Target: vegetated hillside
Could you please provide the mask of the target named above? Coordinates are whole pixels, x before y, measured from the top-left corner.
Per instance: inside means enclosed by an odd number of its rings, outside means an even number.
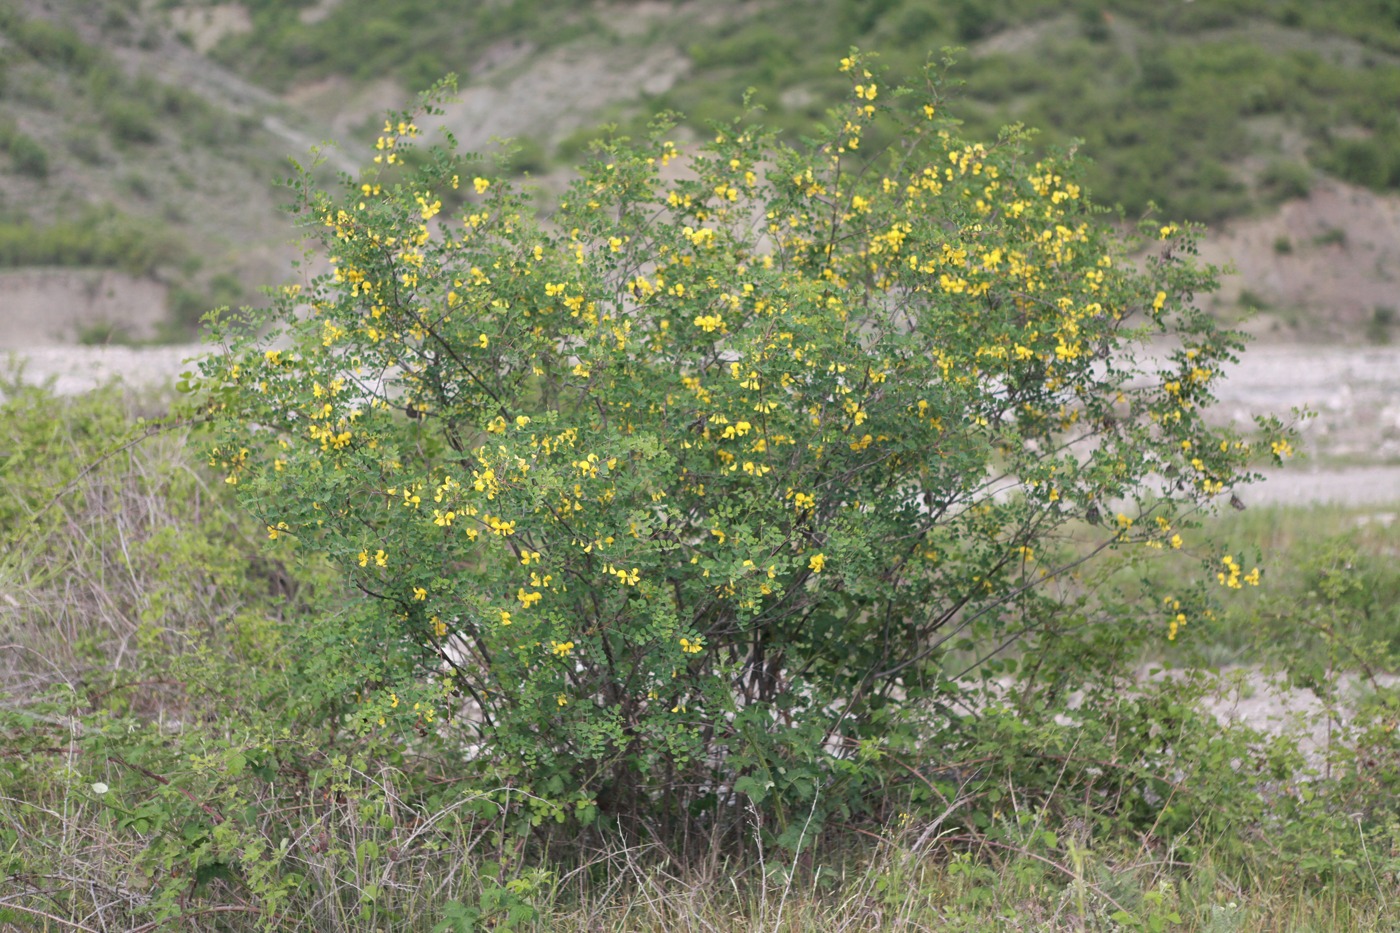
[[[1147,0],[875,0],[696,0],[571,3],[554,0],[446,3],[441,0],[247,0],[240,2],[13,0],[0,7],[5,52],[0,92],[0,171],[5,175],[0,264],[55,263],[115,265],[174,284],[171,306],[186,323],[208,304],[248,298],[250,286],[275,279],[284,254],[269,251],[291,234],[273,211],[278,160],[326,137],[360,145],[381,113],[450,71],[461,75],[462,91],[444,119],[467,149],[488,150],[494,137],[517,138],[516,172],[565,172],[600,132],[637,133],[659,109],[683,111],[692,130],[734,115],[748,87],[769,121],[797,135],[821,120],[846,83],[833,64],[853,43],[878,52],[892,79],[911,76],[944,46],[958,46],[953,108],[972,137],[989,138],[1006,122],[1039,127],[1046,146],[1083,140],[1091,196],[1136,217],[1155,201],[1163,216],[1236,226],[1227,258],[1252,271],[1241,304],[1290,322],[1324,313],[1344,323],[1339,336],[1386,332],[1394,312],[1378,301],[1400,261],[1400,227],[1349,228],[1340,251],[1314,233],[1276,232],[1276,206],[1322,191],[1329,203],[1351,199],[1357,216],[1388,216],[1400,178],[1400,6],[1393,0],[1162,2]],[[1310,269],[1340,270],[1340,282],[1366,282],[1360,290],[1319,286],[1302,298],[1295,282]]]
[[[0,269],[38,269],[4,273],[3,318],[17,326],[35,326],[32,343],[182,336],[212,304],[256,299],[252,284],[285,273],[291,232],[277,210],[273,179],[285,172],[284,152],[303,152],[317,137],[274,133],[281,107],[276,99],[195,54],[132,4],[64,2],[0,5]],[[68,308],[45,308],[46,298],[62,299],[88,290],[85,323],[75,326]],[[154,285],[168,307],[155,314],[127,312],[133,292],[149,303]]]
[[[948,45],[969,47],[954,75],[967,79],[960,110],[974,135],[989,136],[1009,120],[1044,128],[1049,141],[1082,138],[1097,164],[1092,177],[1097,198],[1137,214],[1153,199],[1169,214],[1212,222],[1306,192],[1310,175],[1317,169],[1378,190],[1400,188],[1400,128],[1393,103],[1400,98],[1400,7],[1391,0],[1339,0],[1325,4],[1263,0],[1193,3],[1140,0],[1000,0],[806,0],[800,3],[638,2],[595,5],[588,9],[555,0],[465,4],[423,0],[386,4],[365,0],[248,0],[248,31],[226,37],[211,50],[215,58],[280,91],[337,76],[363,83],[392,78],[405,87],[423,86],[447,71],[512,78],[494,65],[504,54],[520,75],[562,56],[607,51],[608,70],[584,67],[576,76],[609,116],[642,121],[658,108],[678,108],[696,124],[730,115],[747,86],[774,120],[797,131],[820,119],[846,85],[831,65],[852,43],[880,52],[894,75],[913,75],[930,54]],[[627,50],[667,50],[666,60],[688,65],[627,101],[610,86],[610,73],[627,70]],[[549,140],[559,129],[551,125],[523,135]],[[581,138],[567,139],[563,154],[572,156]]]

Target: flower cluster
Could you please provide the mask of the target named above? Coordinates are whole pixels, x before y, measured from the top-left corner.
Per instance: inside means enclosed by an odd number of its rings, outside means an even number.
[[[1241,589],[1243,584],[1259,586],[1261,578],[1261,570],[1258,566],[1246,573],[1242,573],[1243,569],[1233,556],[1226,554],[1221,561],[1223,569],[1216,574],[1218,584],[1231,589]]]

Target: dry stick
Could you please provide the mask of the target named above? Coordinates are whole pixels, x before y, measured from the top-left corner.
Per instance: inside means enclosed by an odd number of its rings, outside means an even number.
[[[153,921],[132,929],[128,933],[150,933],[165,924],[173,922],[181,922],[189,918],[205,914],[217,913],[238,912],[261,914],[261,910],[255,907],[240,905],[217,905],[212,907],[190,912],[184,912],[175,917]]]
[[[66,927],[90,933],[99,933],[95,929],[86,926],[75,921],[67,920],[58,916],[33,908],[7,902],[2,905],[5,910],[15,910],[30,914],[61,924]]]
[[[219,824],[226,822],[227,818],[215,808],[199,800],[186,788],[171,784],[169,779],[139,766],[134,765],[115,755],[109,755],[108,760],[141,774],[164,786],[172,786],[192,803],[199,808]]]
[[[93,706],[112,693],[121,690],[145,686],[185,686],[184,682],[180,681],[161,679],[154,679],[118,684],[101,692],[90,695],[89,701]]]
[[[153,424],[138,436],[99,456],[87,465],[67,484],[44,505],[39,508],[30,518],[31,525],[75,488],[88,474],[111,458],[130,449],[161,432],[204,422],[204,416],[199,418],[179,419],[169,423],[161,422]]]
[[[820,789],[813,793],[813,801],[793,854],[793,861],[785,880],[783,892],[778,905],[777,915],[774,921],[773,931],[777,933],[781,928],[781,923],[784,910],[797,871],[798,863],[802,853],[802,845],[811,822],[814,817],[816,808],[820,797]]]

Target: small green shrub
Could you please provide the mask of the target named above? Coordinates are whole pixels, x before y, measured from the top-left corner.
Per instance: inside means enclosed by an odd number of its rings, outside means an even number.
[[[175,264],[181,257],[181,247],[165,235],[151,232],[148,225],[111,209],[90,209],[77,220],[38,226],[25,219],[8,219],[0,222],[0,267],[43,265],[72,266],[90,266],[118,268],[137,276],[149,275],[162,266]]]
[[[1255,292],[1249,289],[1243,289],[1239,295],[1238,302],[1241,308],[1250,312],[1256,312],[1268,310],[1271,306],[1267,299]]]
[[[12,126],[0,127],[0,144],[8,153],[14,170],[20,174],[39,179],[47,178],[49,170],[48,152],[39,142]]]
[[[213,309],[221,307],[237,307],[248,298],[247,290],[237,277],[228,273],[220,273],[209,280],[207,289],[188,287],[173,288],[169,293],[168,308],[171,319],[186,337],[197,333],[201,319]]]
[[[1347,243],[1347,235],[1344,229],[1336,227],[1330,227],[1311,238],[1314,246],[1337,246],[1344,247]]]
[[[1344,139],[1334,145],[1327,157],[1326,165],[1344,180],[1379,191],[1392,190],[1400,186],[1400,152],[1396,149],[1400,140],[1400,134],[1393,131],[1360,139]]]
[[[1311,181],[1311,173],[1307,166],[1297,162],[1276,161],[1271,163],[1259,177],[1259,184],[1266,197],[1270,200],[1276,202],[1306,197],[1310,193]]]
[[[101,119],[106,128],[119,143],[132,144],[147,144],[155,141],[159,136],[155,114],[148,105],[143,102],[114,94],[103,98],[101,109]]]
[[[91,166],[99,166],[105,163],[107,157],[104,149],[100,131],[90,127],[85,126],[72,128],[67,136],[66,142],[67,150],[84,163]]]
[[[26,54],[39,61],[64,68],[79,74],[84,73],[102,58],[98,49],[82,41],[81,37],[71,28],[40,18],[28,18],[7,7],[1,27],[9,39]]]
[[[1367,322],[1367,338],[1371,343],[1384,344],[1390,341],[1392,329],[1396,321],[1396,311],[1394,307],[1388,306],[1376,306]]]
[[[126,343],[130,343],[130,337],[125,328],[118,324],[108,321],[95,321],[83,325],[77,335],[77,342],[84,346],[103,346]]]

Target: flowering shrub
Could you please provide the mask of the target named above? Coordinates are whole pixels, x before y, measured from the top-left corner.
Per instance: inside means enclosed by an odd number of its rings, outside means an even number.
[[[797,149],[740,120],[684,153],[659,125],[649,140],[605,144],[549,216],[525,193],[439,146],[402,171],[424,109],[387,120],[368,171],[327,192],[304,176],[295,184],[298,212],[329,255],[333,272],[286,289],[203,370],[222,413],[211,457],[272,537],[320,550],[343,568],[364,599],[310,633],[324,690],[347,699],[350,721],[367,730],[408,727],[463,742],[465,766],[516,789],[531,820],[608,817],[671,829],[747,796],[792,845],[829,815],[860,809],[894,711],[933,693],[955,691],[943,659],[954,646],[980,654],[1043,637],[1084,556],[1058,557],[1066,525],[1087,521],[1099,551],[1180,547],[1180,518],[1243,479],[1250,445],[1203,422],[1200,408],[1241,341],[1191,304],[1214,278],[1192,264],[1193,231],[1153,224],[1145,263],[1087,205],[1070,154],[1032,159],[1019,131],[988,144],[964,142],[945,118],[935,74],[920,92],[890,89],[854,54],[841,62],[852,96],[827,133]]]

